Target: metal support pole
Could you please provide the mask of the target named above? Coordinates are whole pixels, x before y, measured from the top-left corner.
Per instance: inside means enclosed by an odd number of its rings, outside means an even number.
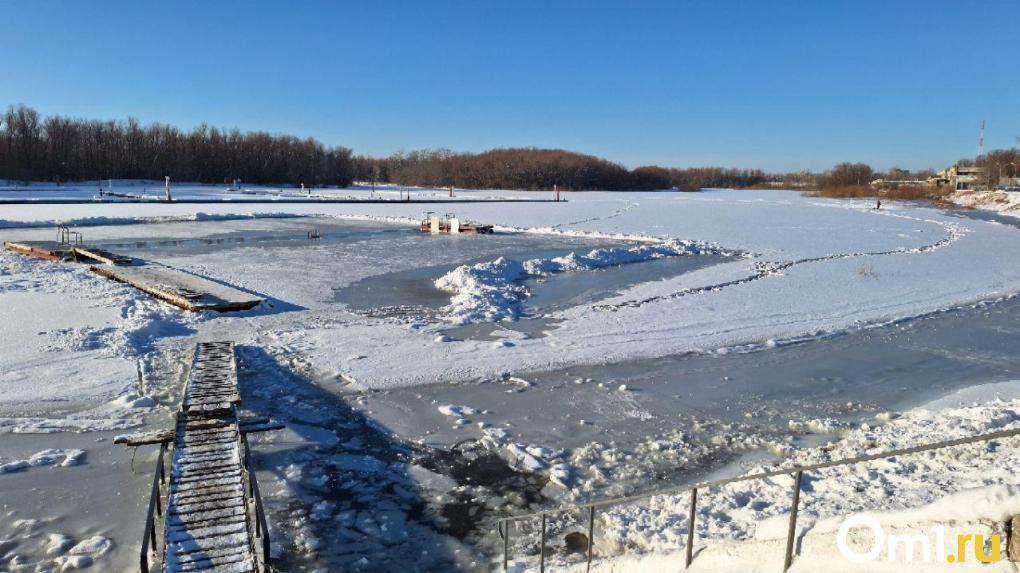
[[[547,516],[543,512],[542,516],[540,552],[540,573],[545,573],[545,554],[546,540],[547,520]]]
[[[157,552],[156,545],[156,529],[155,518],[151,516],[150,539],[150,544],[151,548],[150,549],[154,554]]]
[[[588,545],[587,550],[587,560],[586,573],[590,572],[590,569],[593,555],[594,535],[594,529],[595,507],[593,504],[589,509]]]
[[[160,465],[159,469],[160,475],[160,483],[165,485],[166,481],[165,463],[164,461],[165,453],[167,450],[167,446],[168,442],[161,442],[160,461]]]
[[[691,488],[691,499],[688,517],[688,533],[686,546],[685,569],[689,567],[693,559],[693,547],[695,535],[696,504],[697,502],[697,488]]]
[[[792,503],[792,507],[789,524],[785,557],[784,569],[784,573],[789,569],[792,563],[796,529],[796,523],[798,514],[799,498],[801,485],[802,471],[798,470],[794,476],[794,485]]]
[[[261,527],[261,520],[257,518],[255,519],[256,525],[256,530],[255,532],[256,538],[261,538],[262,534]],[[256,507],[256,512],[258,512],[258,510]]]
[[[503,570],[508,571],[509,538],[510,536],[509,531],[511,520],[506,520],[502,522],[503,530]]]

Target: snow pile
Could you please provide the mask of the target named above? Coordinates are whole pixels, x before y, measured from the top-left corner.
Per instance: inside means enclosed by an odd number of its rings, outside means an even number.
[[[16,512],[5,512],[0,521],[0,565],[3,571],[20,572],[36,572],[67,571],[90,568],[100,562],[100,558],[107,554],[113,547],[113,540],[101,535],[94,535],[81,539],[58,533],[47,532],[45,528],[55,520],[21,519],[16,517]]]
[[[522,262],[501,257],[495,260],[471,265],[462,265],[435,280],[436,287],[453,295],[446,309],[446,318],[450,323],[461,324],[519,319],[522,313],[521,303],[529,291],[518,283],[527,278],[571,271],[588,271],[612,266],[642,262],[665,257],[701,254],[732,254],[698,241],[680,240],[668,240],[658,243],[641,245],[629,248],[611,248],[595,249],[585,254],[572,253],[560,257],[532,259]]]
[[[528,276],[523,263],[501,257],[493,261],[479,263],[471,266],[463,265],[444,275],[435,281],[436,287],[453,294],[449,305],[446,309],[450,322],[464,324],[476,322],[519,318],[521,312],[520,300],[527,295],[527,289],[516,283]]]
[[[438,407],[439,412],[447,416],[451,416],[461,418],[477,414],[477,410],[468,406],[458,405],[443,405]]]
[[[4,463],[0,463],[0,474],[11,473],[17,471],[21,471],[33,467],[56,465],[63,467],[78,465],[82,462],[85,456],[85,450],[79,449],[48,449],[36,453],[26,459],[12,461]]]

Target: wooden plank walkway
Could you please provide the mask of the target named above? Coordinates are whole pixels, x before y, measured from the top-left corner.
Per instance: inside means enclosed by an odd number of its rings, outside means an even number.
[[[22,242],[5,242],[4,246],[6,250],[20,254],[50,261],[78,260],[88,260],[100,264],[120,266],[136,264],[141,262],[132,258],[116,254],[102,248],[95,246],[54,241],[24,241]]]
[[[223,312],[251,309],[261,303],[262,299],[229,286],[214,282],[205,278],[174,269],[153,264],[145,264],[136,266],[121,266],[101,265],[91,266],[90,270],[101,276],[128,284],[152,296],[189,311],[204,311],[209,310]]]
[[[123,266],[137,264],[141,262],[131,257],[123,256],[98,247],[86,245],[78,245],[72,248],[71,254],[76,260],[87,259],[101,264],[117,266]]]
[[[174,434],[164,533],[165,543],[164,572],[255,573],[258,563],[249,508],[252,502],[247,481],[237,408],[240,401],[233,343],[227,342],[198,343]]]
[[[9,251],[23,255],[50,261],[61,261],[71,256],[72,245],[60,243],[56,241],[25,241],[23,242],[4,242],[4,248]]]
[[[154,297],[189,311],[217,311],[221,312],[247,310],[253,308],[262,302],[261,298],[203,277],[153,263],[117,254],[95,246],[54,241],[4,242],[5,250],[23,255],[50,261],[89,261],[97,264],[89,267],[92,272],[109,279],[128,284]]]

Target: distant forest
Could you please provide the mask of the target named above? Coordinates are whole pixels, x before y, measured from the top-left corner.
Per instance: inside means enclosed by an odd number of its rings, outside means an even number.
[[[356,158],[358,181],[385,181],[405,185],[459,188],[548,190],[554,187],[564,190],[657,190],[675,188],[686,191],[693,191],[706,187],[748,187],[762,184],[767,180],[763,171],[719,168],[672,169],[655,166],[645,166],[629,170],[620,165],[601,158],[568,151],[527,148],[506,148],[477,153],[457,153],[446,150],[428,150],[399,153],[383,159]]]
[[[426,150],[398,153],[386,158],[355,156],[350,148],[327,146],[311,138],[199,126],[189,131],[161,123],[142,124],[136,120],[94,120],[43,115],[25,106],[10,106],[0,118],[0,180],[57,182],[108,179],[161,179],[166,175],[177,181],[224,183],[238,179],[246,183],[345,187],[356,181],[386,182],[412,186],[540,190],[642,190],[670,189],[695,190],[705,187],[753,187],[767,182],[763,171],[719,168],[672,169],[648,165],[631,170],[602,158],[561,150],[525,148],[497,149],[479,153],[457,153],[446,150]]]
[[[932,171],[911,172],[893,167],[884,175],[861,163],[841,163],[825,173],[806,172],[766,175],[762,170],[707,167],[682,169],[646,166],[629,169],[606,159],[559,149],[513,148],[495,149],[479,153],[463,153],[440,149],[401,152],[382,159],[356,155],[348,148],[327,146],[311,138],[210,127],[203,124],[189,131],[161,123],[142,124],[136,120],[95,120],[43,115],[26,106],[10,106],[0,117],[0,180],[57,182],[111,179],[162,180],[165,175],[178,182],[229,183],[236,179],[251,184],[326,186],[346,187],[355,181],[399,184],[408,186],[532,190],[649,190],[674,189],[693,192],[703,188],[858,189],[857,193],[871,193],[869,183],[879,177],[895,180],[925,180]],[[1020,170],[1020,152],[1015,149],[992,151],[976,159],[977,164],[988,168],[989,176],[1016,176]],[[975,160],[961,160],[960,164],[975,164]]]
[[[0,179],[53,182],[107,179],[148,179],[161,180],[168,175],[174,180],[219,183],[237,178],[249,183],[266,184],[349,185],[354,179],[354,164],[351,150],[343,147],[328,147],[314,140],[257,132],[219,129],[201,125],[188,132],[169,125],[156,123],[144,125],[133,119],[122,121],[89,120],[57,116],[41,117],[35,110],[22,106],[11,106],[0,118]]]

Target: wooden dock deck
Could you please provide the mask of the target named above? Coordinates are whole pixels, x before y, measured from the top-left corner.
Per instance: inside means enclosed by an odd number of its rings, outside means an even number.
[[[261,303],[262,299],[228,286],[217,283],[205,278],[174,269],[153,264],[143,264],[136,266],[95,265],[90,267],[91,271],[107,278],[128,284],[152,296],[189,311],[204,311],[209,310],[223,312],[251,309]]]
[[[84,244],[55,241],[4,242],[5,250],[23,255],[50,261],[73,261],[93,263],[90,270],[101,276],[127,284],[164,301],[189,311],[204,311],[209,310],[222,312],[248,310],[261,303],[262,299],[229,286],[205,278],[151,262],[120,255],[99,247]]]
[[[77,245],[72,248],[71,253],[72,257],[76,260],[86,259],[97,263],[114,266],[122,266],[139,264],[142,262],[131,257],[119,255],[98,247],[85,245]]]
[[[164,533],[165,541],[164,571],[168,573],[183,571],[229,571],[235,573],[255,573],[258,561],[254,546],[254,529],[251,524],[245,466],[237,410],[240,401],[233,344],[228,342],[198,343],[175,431]]]
[[[4,248],[9,251],[19,254],[50,261],[62,261],[70,257],[73,245],[62,243],[55,241],[26,241],[24,242],[4,242]]]
[[[153,481],[140,556],[140,573],[268,573],[272,570],[269,534],[256,476],[252,467],[246,434],[281,429],[282,425],[262,417],[240,418],[238,410],[240,402],[234,344],[230,342],[205,342],[197,344],[182,402],[173,428],[118,437],[117,442],[131,447],[160,444],[160,453]],[[158,516],[162,517],[162,544],[158,544]],[[150,556],[161,558],[161,565],[153,569],[150,565]],[[165,457],[168,447],[172,452],[169,473],[166,468]]]

